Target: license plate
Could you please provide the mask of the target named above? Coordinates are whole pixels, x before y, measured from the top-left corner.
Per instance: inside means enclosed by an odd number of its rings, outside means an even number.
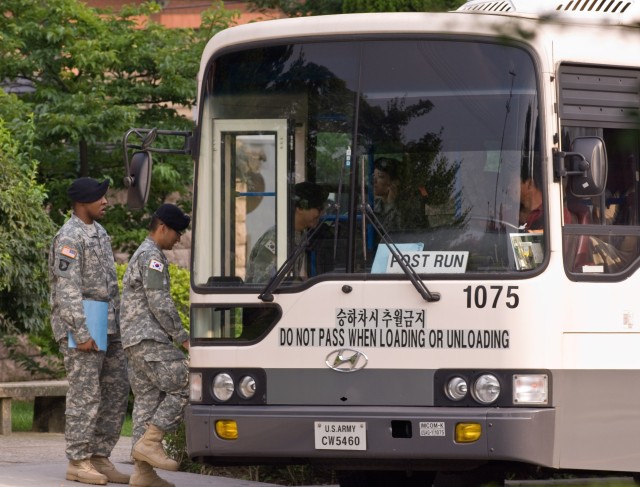
[[[314,421],[315,443],[315,449],[320,450],[366,450],[366,422],[332,422]]]

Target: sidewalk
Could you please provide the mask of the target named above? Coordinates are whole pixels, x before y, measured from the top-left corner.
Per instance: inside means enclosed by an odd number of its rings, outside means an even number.
[[[65,475],[67,463],[64,452],[65,445],[63,433],[28,433],[13,433],[7,436],[0,435],[0,487],[77,487],[88,485],[65,480]],[[157,469],[159,475],[179,487],[281,487],[274,484],[181,472],[169,472]],[[630,477],[616,477],[614,478],[574,479],[538,481],[506,481],[508,487],[529,487],[559,485],[602,485],[606,487],[613,485],[618,487],[635,485]],[[112,452],[111,461],[123,472],[132,473],[133,467],[129,459],[132,438],[122,437]],[[109,487],[123,485],[108,483]],[[338,487],[336,486],[314,486],[318,487]]]
[[[85,484],[65,480],[65,475],[67,463],[64,451],[65,445],[63,433],[19,433],[0,436],[0,487],[78,487]],[[180,472],[169,472],[156,469],[159,475],[179,487],[274,487],[276,485],[242,480]],[[122,472],[132,473],[133,467],[129,459],[131,444],[131,438],[122,437],[112,452],[111,460]],[[110,483],[109,486],[119,485]]]

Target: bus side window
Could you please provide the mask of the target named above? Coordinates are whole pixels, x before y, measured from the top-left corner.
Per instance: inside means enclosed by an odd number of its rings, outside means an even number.
[[[637,180],[635,163],[633,155],[621,158],[611,157],[610,159],[607,187],[603,196],[602,214],[600,219],[607,225],[633,225],[637,224],[636,204],[636,188]]]
[[[565,235],[565,253],[569,271],[576,273],[584,273],[588,272],[592,275],[621,273],[635,263],[640,253],[640,249],[637,189],[638,183],[638,169],[637,164],[640,142],[638,135],[634,131],[615,129],[600,129],[600,135],[605,141],[608,165],[605,191],[600,195],[589,198],[577,198],[568,191],[565,196],[567,207],[573,216],[571,222],[565,222],[565,225],[592,225],[583,232],[575,228]]]
[[[568,239],[568,254],[575,256],[572,267],[574,271],[580,271],[585,265],[589,265],[592,261],[590,238],[588,235],[578,235]],[[584,225],[592,223],[592,209],[591,202],[586,200],[568,197],[567,207],[572,217],[572,223]]]

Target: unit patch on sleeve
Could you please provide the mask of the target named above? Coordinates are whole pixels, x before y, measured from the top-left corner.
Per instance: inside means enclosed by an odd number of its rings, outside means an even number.
[[[161,272],[162,272],[164,268],[164,264],[159,261],[155,259],[152,259],[149,264],[149,269],[155,270]]]
[[[276,245],[274,241],[272,240],[268,240],[265,244],[264,246],[272,253],[275,255],[276,253]]]
[[[77,250],[71,247],[67,246],[63,246],[60,252],[63,256],[73,259],[75,259],[76,258],[78,254]]]

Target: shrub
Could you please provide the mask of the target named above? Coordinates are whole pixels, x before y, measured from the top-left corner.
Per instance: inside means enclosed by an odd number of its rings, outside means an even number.
[[[44,187],[36,182],[36,176],[38,163],[30,157],[28,141],[18,144],[5,125],[4,119],[0,118],[0,203],[0,333],[33,332],[44,329],[48,322],[48,280],[47,255],[50,242],[54,232],[54,226],[44,208],[45,192]],[[33,125],[28,125],[28,130],[33,132]]]

